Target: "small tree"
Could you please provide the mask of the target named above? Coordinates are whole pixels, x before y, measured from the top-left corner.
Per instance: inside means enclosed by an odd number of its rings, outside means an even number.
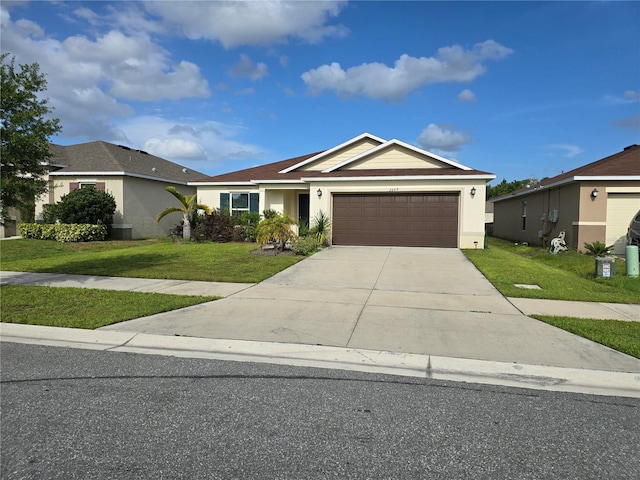
[[[181,206],[179,207],[169,207],[158,214],[157,219],[158,222],[167,215],[175,212],[183,214],[183,240],[190,240],[191,236],[191,224],[190,217],[193,211],[203,210],[208,214],[212,211],[208,206],[197,202],[197,194],[188,195],[184,195],[178,191],[175,187],[171,186],[166,187],[166,191],[172,195],[180,202]]]
[[[51,156],[48,138],[61,130],[58,118],[49,118],[52,111],[48,104],[48,100],[40,94],[46,91],[47,82],[44,74],[39,73],[39,67],[37,63],[15,66],[15,57],[5,64],[8,53],[3,53],[0,57],[1,66],[0,73],[0,134],[1,144],[0,159],[2,173],[0,177],[0,217],[4,214],[7,207],[22,207],[23,213],[29,218],[32,214],[35,197],[47,191],[47,183],[43,177],[48,171],[47,163]]]
[[[55,215],[60,223],[71,224],[99,224],[106,225],[109,232],[113,223],[113,216],[116,210],[116,201],[112,194],[102,191],[97,190],[94,186],[85,186],[75,190],[63,196],[54,209]]]
[[[256,232],[256,241],[262,245],[272,242],[275,243],[275,252],[277,255],[278,249],[283,250],[287,241],[295,239],[296,235],[291,228],[292,225],[297,225],[297,223],[292,217],[287,214],[277,214],[263,219],[258,225]]]

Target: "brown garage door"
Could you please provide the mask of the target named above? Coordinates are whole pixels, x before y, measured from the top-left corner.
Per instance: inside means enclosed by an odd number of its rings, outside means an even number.
[[[458,194],[336,194],[333,198],[333,245],[404,246],[447,247],[457,248],[458,244]]]

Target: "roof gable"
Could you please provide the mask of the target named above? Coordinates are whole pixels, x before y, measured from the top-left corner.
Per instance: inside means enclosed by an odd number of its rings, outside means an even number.
[[[411,169],[458,168],[464,170],[471,170],[471,168],[456,162],[418,148],[396,139],[393,139],[353,157],[348,158],[344,161],[324,170],[323,173],[329,173],[338,170],[355,170],[378,169],[386,169],[393,170],[405,168]]]
[[[297,170],[322,170],[328,168],[331,163],[339,163],[346,158],[350,158],[361,153],[384,143],[384,139],[365,132],[364,133],[328,150],[323,151],[299,163],[282,170],[281,173],[288,173]]]

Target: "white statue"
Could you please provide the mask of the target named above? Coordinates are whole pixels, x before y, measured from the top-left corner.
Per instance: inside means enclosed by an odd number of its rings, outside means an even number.
[[[551,244],[550,251],[553,255],[563,251],[569,251],[565,241],[565,232],[563,229],[559,234],[559,236],[551,240]]]

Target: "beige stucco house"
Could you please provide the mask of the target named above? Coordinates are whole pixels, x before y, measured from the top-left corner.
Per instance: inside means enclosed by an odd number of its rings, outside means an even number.
[[[631,220],[640,207],[640,146],[632,145],[620,152],[509,194],[493,199],[494,207],[493,234],[498,237],[521,242],[546,246],[564,230],[567,247],[583,251],[585,242],[590,243],[598,241],[614,246],[613,253],[624,254],[627,229]]]
[[[50,145],[53,157],[50,161],[51,167],[48,177],[50,191],[36,201],[36,220],[42,220],[43,205],[58,202],[62,196],[77,188],[81,188],[85,185],[92,185],[100,190],[104,190],[114,195],[117,205],[112,232],[112,239],[136,239],[167,235],[171,227],[181,221],[181,215],[169,215],[158,223],[155,218],[159,212],[170,206],[179,206],[177,200],[164,190],[168,186],[175,186],[182,194],[193,194],[197,189],[187,183],[206,176],[202,173],[191,170],[143,151],[101,141],[95,141],[71,146]]]
[[[197,190],[199,200],[212,207],[235,212],[250,211],[263,212],[266,208],[289,214],[300,222],[313,226],[313,220],[321,212],[329,216],[332,223],[331,242],[336,245],[420,246],[462,248],[482,248],[484,241],[485,201],[486,183],[496,175],[474,169],[397,140],[387,140],[365,133],[330,149],[278,162],[190,182]]]

